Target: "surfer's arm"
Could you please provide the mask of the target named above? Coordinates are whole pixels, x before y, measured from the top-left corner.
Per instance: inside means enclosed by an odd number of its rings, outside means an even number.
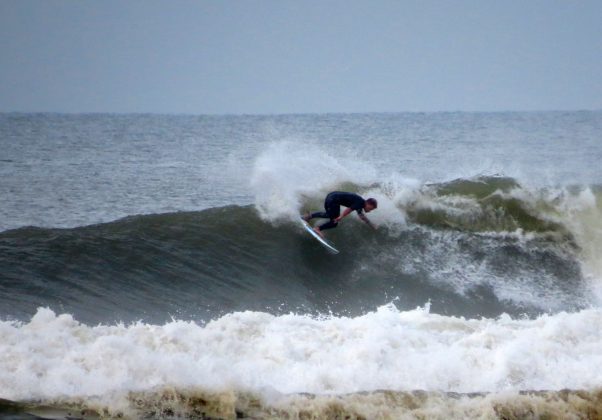
[[[368,219],[364,213],[358,213],[358,217],[364,222],[372,228],[372,229],[376,230],[376,226]]]

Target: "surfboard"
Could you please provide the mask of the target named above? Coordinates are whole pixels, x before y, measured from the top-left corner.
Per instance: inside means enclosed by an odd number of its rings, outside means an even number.
[[[339,252],[330,242],[324,239],[317,234],[313,229],[305,220],[301,219],[300,220],[303,225],[304,229],[308,232],[326,248],[326,249],[335,254],[338,254]]]

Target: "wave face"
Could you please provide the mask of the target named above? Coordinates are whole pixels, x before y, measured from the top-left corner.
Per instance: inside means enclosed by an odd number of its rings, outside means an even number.
[[[493,177],[422,186],[414,191],[392,191],[390,185],[345,185],[350,189],[377,196],[381,204],[373,219],[381,228],[375,233],[352,216],[329,234],[342,253],[332,257],[301,229],[297,221],[274,216],[250,206],[230,206],[194,212],[129,217],[110,223],[70,229],[21,228],[0,234],[2,282],[0,288],[0,311],[17,319],[29,319],[40,305],[70,312],[85,322],[128,321],[139,319],[162,323],[168,316],[204,321],[235,311],[253,310],[279,314],[292,312],[316,314],[327,313],[355,316],[394,300],[400,308],[411,309],[430,301],[432,312],[465,317],[532,314],[582,309],[596,302],[594,277],[583,274],[590,254],[600,243],[586,243],[587,223],[601,223],[590,213],[600,214],[599,193],[589,189],[528,192],[512,179]],[[299,210],[320,207],[320,200],[306,197]]]

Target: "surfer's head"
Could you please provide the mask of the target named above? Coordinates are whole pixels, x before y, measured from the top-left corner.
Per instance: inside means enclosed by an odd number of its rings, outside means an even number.
[[[365,212],[369,212],[377,208],[378,206],[377,200],[373,198],[368,198],[365,202],[364,208]]]

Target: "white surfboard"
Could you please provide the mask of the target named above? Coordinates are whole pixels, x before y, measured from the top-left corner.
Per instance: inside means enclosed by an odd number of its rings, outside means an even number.
[[[335,254],[338,254],[339,252],[333,245],[326,240],[319,236],[313,229],[305,220],[301,219],[300,219],[306,231],[308,232],[323,245],[326,249]]]

